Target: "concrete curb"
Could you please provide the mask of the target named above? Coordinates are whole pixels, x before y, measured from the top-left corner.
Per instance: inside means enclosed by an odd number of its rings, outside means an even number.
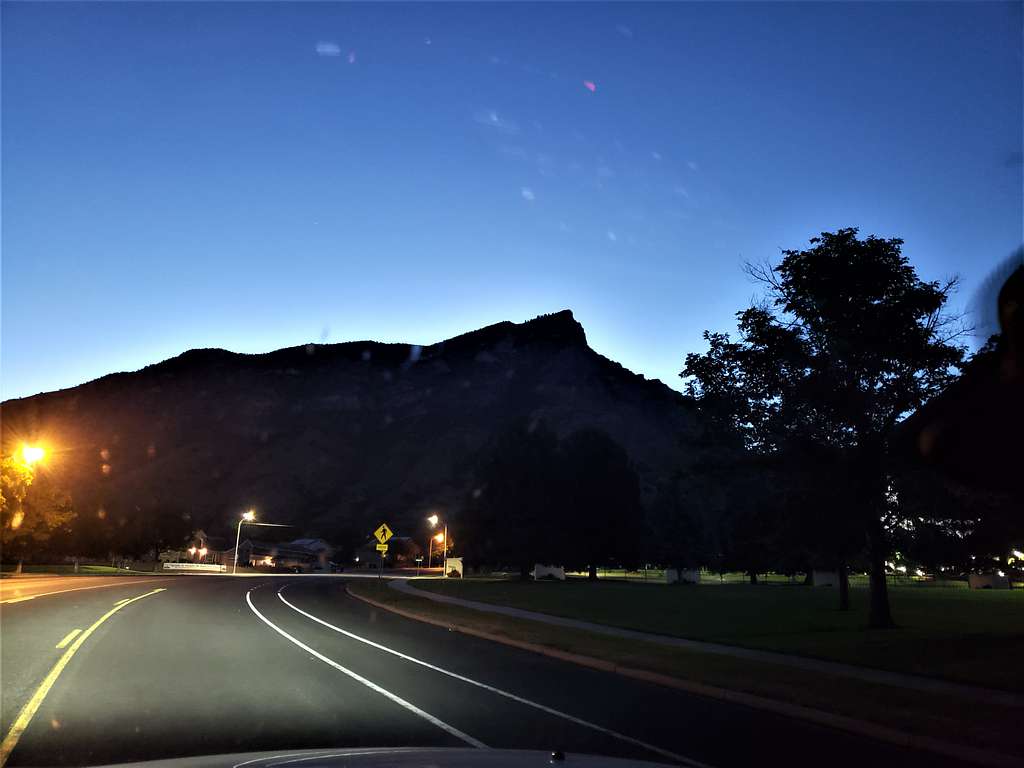
[[[896,729],[846,716],[778,701],[757,695],[694,682],[655,672],[622,666],[606,660],[565,651],[534,643],[515,640],[504,636],[453,624],[389,605],[351,591],[347,583],[345,589],[348,595],[369,605],[406,618],[579,665],[709,698],[758,709],[859,735],[908,748],[927,751],[956,759],[989,766],[1021,766],[1022,758],[978,748],[952,743],[926,736],[905,733]]]

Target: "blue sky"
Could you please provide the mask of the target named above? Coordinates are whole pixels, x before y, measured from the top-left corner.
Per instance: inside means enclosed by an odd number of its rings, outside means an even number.
[[[905,251],[926,279],[961,274],[963,306],[988,271],[1022,241],[1022,3],[472,4],[184,3],[3,3],[2,398],[67,387],[116,370],[132,370],[198,346],[257,352],[309,342],[369,339],[431,343],[489,323],[571,308],[586,328],[591,346],[628,367],[675,387],[685,353],[700,350],[702,329],[728,329],[755,292],[739,265],[802,245],[816,232],[846,226],[906,240]]]

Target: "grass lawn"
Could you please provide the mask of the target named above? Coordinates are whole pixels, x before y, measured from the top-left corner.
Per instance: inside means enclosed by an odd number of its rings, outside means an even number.
[[[23,565],[23,573],[32,574],[72,575],[87,576],[110,575],[127,575],[152,574],[153,570],[131,570],[102,565],[80,565],[77,575],[72,564],[61,564],[59,565]],[[3,575],[8,576],[13,576],[16,566],[12,564],[3,566]]]
[[[796,586],[739,584],[680,586],[585,581],[547,582],[489,581],[468,579],[464,581],[414,580],[415,587],[455,596],[649,632],[798,654],[897,671],[941,677],[996,688],[1024,691],[1024,591],[972,590],[909,586],[889,588],[893,610],[899,629],[870,632],[866,628],[868,596],[866,589],[851,588],[852,611],[837,611],[837,595],[834,589]]]
[[[437,603],[394,590],[370,580],[353,580],[347,587],[353,592],[410,612],[458,626],[614,662],[625,667],[658,672],[692,682],[751,694],[873,722],[907,733],[923,735],[1015,755],[1024,755],[1024,731],[1017,726],[1022,712],[1017,708],[964,700],[949,695],[927,694],[853,679],[736,658],[672,648],[661,645],[609,637]],[[472,582],[431,583],[429,587],[468,592]],[[634,595],[656,587],[607,584],[581,586],[620,587]],[[562,587],[544,584],[515,586]],[[483,588],[485,583],[472,585]]]

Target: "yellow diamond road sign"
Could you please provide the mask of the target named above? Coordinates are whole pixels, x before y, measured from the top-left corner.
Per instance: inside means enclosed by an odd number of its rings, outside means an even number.
[[[375,538],[382,544],[386,543],[389,539],[393,537],[393,533],[386,523],[382,523],[374,532]]]

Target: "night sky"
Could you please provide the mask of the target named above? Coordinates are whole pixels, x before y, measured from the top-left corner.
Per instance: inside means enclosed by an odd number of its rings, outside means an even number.
[[[958,306],[967,306],[987,272],[1022,242],[1022,3],[470,4],[184,3],[2,4],[2,395],[5,399],[71,386],[115,370],[133,370],[197,346],[256,352],[305,343],[370,339],[428,344],[487,324],[571,308],[586,328],[591,347],[636,371],[676,387],[685,352],[702,350],[702,329],[729,329],[756,290],[739,269],[744,259],[774,258],[820,231],[856,225],[862,233],[904,237],[905,251],[925,279],[962,275]]]

